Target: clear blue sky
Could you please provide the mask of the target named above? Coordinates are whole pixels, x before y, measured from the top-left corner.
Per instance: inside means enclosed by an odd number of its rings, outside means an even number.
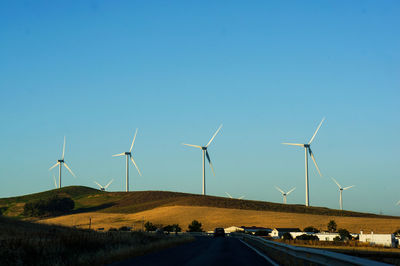
[[[235,1],[3,1],[0,5],[0,161],[0,198],[37,192],[54,188],[52,176],[58,171],[47,171],[61,155],[63,136],[67,136],[66,161],[77,175],[76,179],[64,171],[63,185],[95,186],[93,179],[104,184],[114,177],[110,191],[124,190],[124,159],[110,156],[129,149],[135,128],[139,129],[133,155],[144,175],[140,177],[131,166],[131,190],[164,190],[201,193],[201,151],[181,146],[182,142],[205,145],[220,123],[225,124],[209,149],[216,173],[215,178],[207,166],[207,189],[209,194],[225,196],[225,191],[237,197],[245,195],[247,199],[281,202],[282,198],[273,186],[277,185],[286,190],[294,186],[298,188],[287,198],[289,203],[304,204],[304,151],[300,148],[284,146],[281,142],[307,142],[323,116],[327,117],[313,144],[313,150],[324,177],[317,176],[314,166],[310,164],[310,200],[312,205],[338,208],[338,189],[329,177],[335,177],[343,186],[356,185],[353,189],[344,192],[344,208],[350,210],[399,215],[400,208],[394,204],[400,199],[400,139],[400,3],[395,1]]]

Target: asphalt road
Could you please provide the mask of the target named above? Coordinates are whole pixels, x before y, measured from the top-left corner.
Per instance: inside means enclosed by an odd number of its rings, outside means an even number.
[[[222,237],[215,238],[209,237],[197,237],[196,241],[171,248],[159,251],[142,256],[136,257],[126,261],[112,264],[114,266],[137,265],[155,266],[166,265],[185,265],[198,266],[227,265],[231,266],[238,265],[250,265],[254,266],[261,265],[271,265],[267,260],[258,254],[239,240],[235,238],[229,237],[222,238]]]

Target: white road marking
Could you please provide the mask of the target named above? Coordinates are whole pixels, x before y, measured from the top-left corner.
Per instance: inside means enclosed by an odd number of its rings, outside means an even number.
[[[276,263],[268,257],[247,243],[240,239],[239,239],[240,241],[254,251],[259,255],[269,262],[270,263],[275,266],[279,266],[280,265]]]

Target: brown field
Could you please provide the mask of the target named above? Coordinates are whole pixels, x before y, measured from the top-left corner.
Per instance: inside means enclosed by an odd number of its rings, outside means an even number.
[[[279,227],[297,227],[301,229],[308,226],[313,226],[321,230],[326,230],[327,223],[331,220],[335,220],[339,228],[344,228],[354,233],[359,233],[360,229],[366,232],[373,231],[376,233],[391,233],[400,228],[400,219],[390,218],[352,217],[309,214],[267,211],[247,210],[223,208],[194,206],[165,206],[129,214],[130,213],[111,213],[91,212],[81,213],[40,220],[39,222],[51,224],[58,224],[68,226],[75,226],[87,229],[90,217],[92,220],[92,228],[105,228],[105,230],[111,227],[119,228],[121,226],[134,226],[134,229],[141,229],[142,221],[149,221],[154,224],[163,225],[178,223],[185,232],[187,225],[195,219],[201,222],[205,231],[212,230],[216,227],[243,226],[260,226],[272,228]]]

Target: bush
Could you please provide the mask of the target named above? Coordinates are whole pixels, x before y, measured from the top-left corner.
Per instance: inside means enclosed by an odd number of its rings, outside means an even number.
[[[202,225],[201,223],[196,220],[193,220],[191,224],[188,225],[188,232],[203,232]]]
[[[168,225],[163,228],[164,231],[169,232],[181,232],[181,229],[179,225],[178,224],[174,224],[172,225]]]
[[[111,229],[110,227],[108,231],[110,232],[114,232],[119,231],[115,228],[111,227]]]
[[[312,240],[319,241],[319,238],[317,236],[308,234],[302,234],[304,235],[300,235],[296,237],[296,240]]]
[[[64,214],[70,212],[75,206],[74,202],[71,198],[65,197],[61,198],[56,196],[46,199],[42,199],[26,203],[24,207],[24,212],[22,213],[26,216],[35,217],[46,216],[50,216]]]
[[[350,240],[352,238],[348,230],[344,229],[339,229],[338,232],[340,236],[340,240],[344,241],[345,240]]]
[[[292,235],[288,232],[286,232],[282,235],[282,239],[285,240],[293,240],[293,239]]]
[[[393,234],[396,236],[399,236],[400,234],[400,229],[396,230]]]
[[[158,228],[156,226],[151,223],[151,222],[148,221],[144,224],[145,230],[149,232],[150,231],[154,231]]]
[[[337,226],[336,222],[333,220],[332,220],[328,223],[327,227],[329,232],[336,232]]]
[[[118,229],[120,231],[130,231],[131,229],[130,228],[126,226],[123,226]]]
[[[319,233],[320,231],[314,227],[310,226],[307,227],[303,229],[305,230],[303,230],[304,232]]]
[[[256,231],[255,234],[257,236],[267,236],[270,234],[266,231],[260,230],[261,231]]]

